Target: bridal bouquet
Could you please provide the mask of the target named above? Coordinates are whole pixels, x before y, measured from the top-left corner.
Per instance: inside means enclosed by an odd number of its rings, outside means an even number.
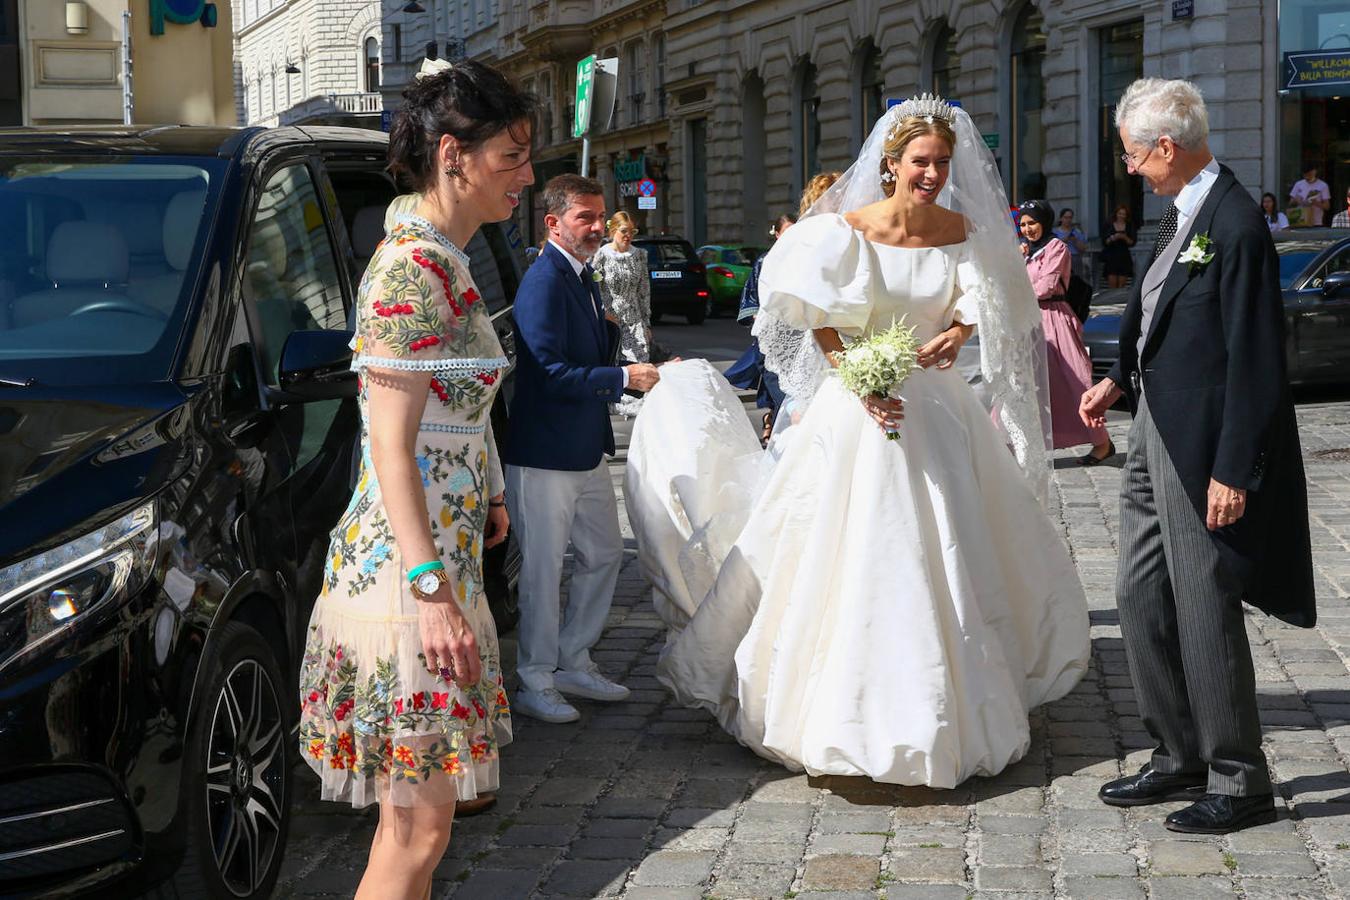
[[[919,342],[915,339],[914,328],[905,327],[903,317],[885,331],[875,332],[849,345],[848,349],[836,354],[837,372],[844,387],[861,398],[874,394],[893,396],[911,372],[919,368],[918,359]],[[888,439],[895,440],[899,435],[897,431],[888,431]]]

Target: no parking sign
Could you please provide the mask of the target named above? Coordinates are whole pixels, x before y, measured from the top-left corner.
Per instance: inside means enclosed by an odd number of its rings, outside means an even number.
[[[650,178],[644,178],[638,182],[637,188],[639,197],[655,197],[656,193],[656,183]]]

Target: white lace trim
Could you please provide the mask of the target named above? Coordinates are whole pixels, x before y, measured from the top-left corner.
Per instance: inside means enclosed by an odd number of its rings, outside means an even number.
[[[471,259],[463,250],[454,244],[426,219],[420,216],[409,214],[405,214],[395,217],[395,225],[406,224],[414,225],[426,232],[449,253],[466,267],[471,266]]]
[[[354,358],[351,365],[352,371],[370,367],[404,371],[428,371],[462,377],[485,374],[507,367],[508,361],[505,357],[489,358],[460,358],[408,359],[362,354]]]

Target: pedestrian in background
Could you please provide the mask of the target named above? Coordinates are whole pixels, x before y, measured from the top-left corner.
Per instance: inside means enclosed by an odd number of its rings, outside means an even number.
[[[534,99],[485,64],[469,61],[448,68],[430,64],[408,89],[392,123],[388,165],[418,192],[413,214],[399,219],[368,265],[358,295],[354,348],[362,419],[362,462],[354,497],[332,535],[321,595],[314,605],[300,675],[300,743],[304,757],[322,779],[322,797],[362,807],[379,802],[378,823],[356,898],[418,900],[430,895],[432,875],[448,844],[458,801],[486,803],[499,782],[498,751],[512,737],[496,631],[484,590],[482,551],[504,541],[509,523],[503,499],[504,481],[488,416],[508,361],[473,282],[464,248],[481,225],[510,218],[521,190],[533,182],[530,154]]]
[[[1087,241],[1085,233],[1076,225],[1074,212],[1072,208],[1066,207],[1060,210],[1058,222],[1053,231],[1054,236],[1063,242],[1069,251],[1071,262],[1071,273],[1083,277],[1081,253],[1087,249]]]
[[[1120,288],[1125,286],[1134,275],[1134,270],[1131,249],[1136,244],[1136,231],[1132,222],[1129,208],[1125,204],[1117,206],[1111,218],[1104,225],[1102,229],[1103,248],[1101,254],[1103,269],[1109,288]]]
[[[1350,228],[1350,188],[1347,188],[1345,200],[1345,207],[1334,216],[1332,222],[1332,227],[1337,228]]]
[[[639,229],[627,212],[621,210],[614,213],[606,223],[606,231],[610,241],[598,250],[591,264],[599,278],[600,292],[607,312],[619,326],[619,355],[626,363],[649,363],[652,342],[650,284],[646,250],[632,246]],[[643,399],[625,394],[619,402],[612,405],[612,410],[627,417],[637,416]]]
[[[1261,202],[1261,208],[1270,232],[1289,229],[1289,222],[1284,212],[1279,210],[1277,199],[1273,193],[1267,192],[1262,195]]]
[[[1086,426],[1078,416],[1078,404],[1083,394],[1091,385],[1091,363],[1081,337],[1081,324],[1066,301],[1071,276],[1071,258],[1068,245],[1050,231],[1054,211],[1044,200],[1033,200],[1022,204],[1019,210],[1019,225],[1023,237],[1022,248],[1033,289],[1038,299],[1047,346],[1047,365],[1052,417],[1053,447],[1059,449],[1090,443],[1093,450],[1078,459],[1079,465],[1096,466],[1114,454],[1115,449],[1105,428]]]
[[[1325,213],[1330,207],[1330,193],[1328,184],[1318,177],[1318,167],[1311,163],[1304,166],[1303,178],[1295,183],[1290,190],[1289,199],[1299,211],[1299,220],[1296,224],[1306,227],[1317,227],[1322,225]]]

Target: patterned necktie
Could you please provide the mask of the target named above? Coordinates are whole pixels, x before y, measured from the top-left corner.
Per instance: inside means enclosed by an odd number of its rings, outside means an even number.
[[[1175,236],[1177,230],[1178,216],[1178,211],[1175,204],[1171,204],[1160,221],[1155,244],[1150,260],[1150,266],[1162,252]]]

